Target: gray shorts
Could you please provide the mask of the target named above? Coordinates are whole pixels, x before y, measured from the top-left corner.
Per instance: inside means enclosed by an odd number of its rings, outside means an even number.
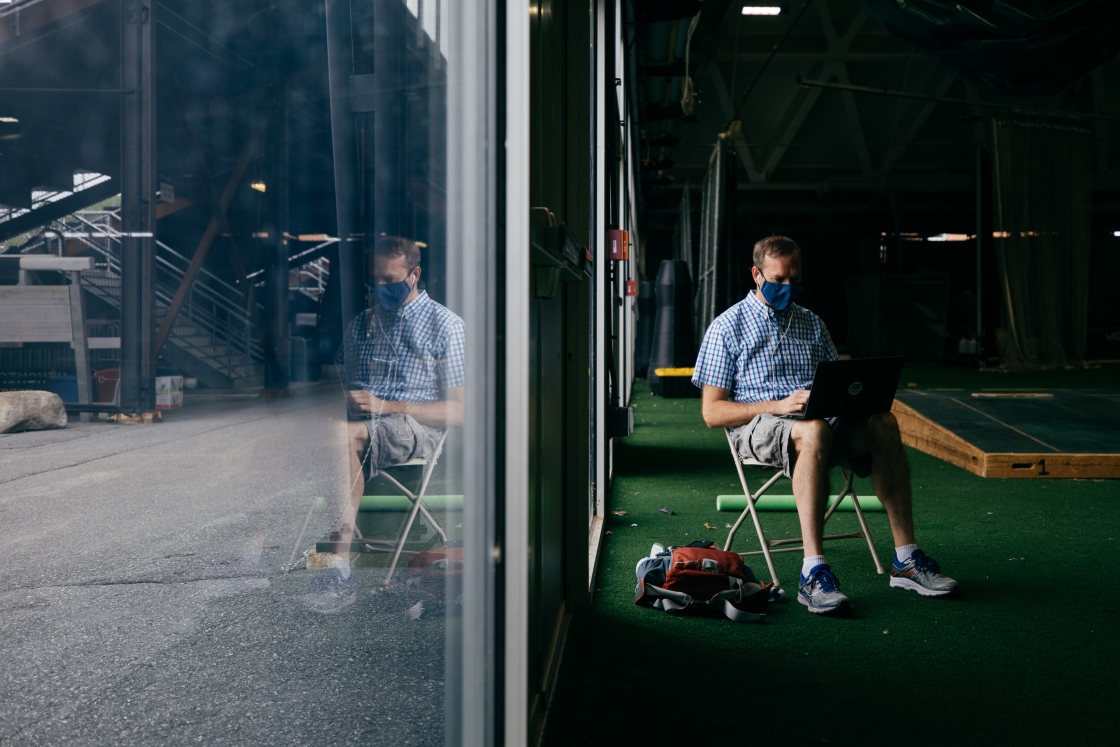
[[[750,458],[781,469],[787,477],[791,477],[794,463],[790,453],[790,440],[792,428],[799,419],[770,414],[764,414],[755,417],[750,423],[733,431],[733,438],[740,456],[745,459]],[[849,424],[844,418],[828,418],[828,422],[833,432],[833,441],[829,461],[829,466],[840,466],[850,470],[860,477],[868,477],[871,473],[872,459],[870,453],[849,458],[848,450]]]
[[[439,438],[440,430],[421,424],[410,415],[400,414],[393,414],[363,420],[370,436],[370,447],[363,462],[366,479],[372,479],[379,469],[390,467],[418,458],[426,459],[433,455]]]

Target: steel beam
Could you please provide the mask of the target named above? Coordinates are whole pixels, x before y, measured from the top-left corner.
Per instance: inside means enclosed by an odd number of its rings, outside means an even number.
[[[909,118],[909,125],[900,140],[889,147],[885,156],[880,170],[882,174],[886,175],[903,154],[919,133],[937,106],[938,101],[924,101],[917,115]],[[942,78],[935,89],[935,96],[941,96],[948,91],[956,79],[948,74],[942,74]],[[931,71],[930,76],[936,73]]]
[[[753,183],[765,182],[766,178],[765,172],[760,171],[755,164],[753,154],[745,139],[744,132],[748,123],[743,121],[741,126],[735,134],[734,145],[748,176],[749,181]],[[731,116],[733,112],[731,95],[726,86],[718,65],[712,67],[709,77],[713,84],[714,89],[726,116]]]
[[[170,32],[178,36],[185,42],[207,54],[213,59],[230,68],[239,72],[244,72],[254,68],[253,64],[193,25],[162,3],[157,3],[160,12],[158,24]]]
[[[120,405],[126,409],[141,412],[155,408],[155,356],[152,344],[152,322],[155,305],[155,281],[154,254],[156,225],[155,114],[155,26],[152,7],[143,0],[123,0],[121,7],[121,88],[136,91],[121,98],[121,231],[121,320]]]
[[[25,36],[45,26],[51,25],[68,18],[89,7],[102,2],[102,0],[32,0],[0,9],[0,19],[5,19],[0,25],[0,45],[21,36]],[[125,0],[121,5],[127,8],[132,0]]]
[[[821,94],[821,89],[812,89],[800,101],[795,94],[783,116],[784,129],[780,138],[774,145],[766,162],[764,170],[767,179],[772,177],[790,145],[796,136],[804,122],[816,104]]]
[[[215,211],[183,277],[156,336],[155,346],[156,354],[162,348],[178,313],[194,280],[197,275],[218,232],[219,222],[219,215],[223,216],[231,203],[237,187],[256,149],[269,117],[267,109],[256,124],[248,142],[232,172]]]
[[[191,151],[202,180],[203,190],[210,205],[212,215],[218,222],[218,230],[225,242],[230,262],[246,300],[247,312],[254,321],[258,322],[255,315],[256,308],[252,302],[253,285],[248,282],[244,263],[219,195],[215,191],[213,185],[213,176],[179,97],[176,97],[177,109],[186,136],[187,146]]]
[[[80,271],[73,271],[68,273],[70,277],[69,295],[72,329],[72,346],[75,358],[78,396],[80,405],[92,405],[91,388],[91,374],[89,366],[89,353],[85,325],[85,315],[81,290]],[[90,418],[87,412],[80,415],[81,422],[89,422]]]
[[[1120,117],[1115,117],[1088,112],[1060,111],[1032,108],[998,102],[978,100],[973,101],[939,95],[927,95],[883,88],[835,83],[823,80],[803,79],[799,77],[797,81],[799,86],[807,88],[828,88],[938,103],[956,104],[968,107],[979,107],[1010,111],[1027,116],[1074,119],[1079,120],[1098,120],[1115,122],[1120,121]],[[956,80],[949,76],[950,82]]]
[[[842,58],[859,32],[868,16],[865,12],[858,15],[847,30],[842,38],[837,34],[832,16],[827,1],[817,5],[818,15],[826,37],[826,41],[830,52]],[[859,161],[864,174],[871,174],[873,170],[871,160],[854,95],[851,91],[841,91],[846,114]],[[846,61],[842,60],[832,65],[840,82],[844,84],[850,84]]]
[[[120,191],[121,187],[119,180],[109,179],[53,202],[44,204],[24,214],[0,223],[0,242],[30,231],[72,213],[83,209],[114,196]]]
[[[350,80],[353,69],[350,4],[347,0],[325,0],[328,72],[331,118],[339,261],[338,276],[340,291],[341,321],[343,328],[364,308],[364,269],[362,259],[362,229],[360,225],[360,206],[357,198],[358,176],[358,163],[351,103]]]
[[[800,129],[819,99],[821,89],[812,89],[800,103],[796,112],[789,118],[796,103],[796,97],[792,100],[783,121],[788,123],[782,137],[772,150],[765,166],[766,179],[771,178]],[[819,3],[818,10],[830,54],[842,57],[848,50],[867,18],[865,13],[856,17],[843,36],[839,36],[836,32],[826,3]],[[854,99],[845,100],[845,109],[863,172],[867,174],[871,173],[870,157],[866,145]],[[827,79],[833,76],[847,81],[847,72],[844,63],[829,63],[822,66],[824,71],[816,73]],[[802,9],[808,9],[808,2]]]
[[[266,260],[265,287],[266,320],[261,327],[265,356],[264,387],[274,394],[287,390],[290,378],[289,363],[288,277],[289,269],[287,236],[288,232],[288,175],[290,141],[288,127],[287,89],[281,93],[282,103],[276,123],[271,129],[269,153],[274,157],[268,165],[268,173],[273,174],[269,186],[271,193],[267,208],[268,222],[263,228]]]

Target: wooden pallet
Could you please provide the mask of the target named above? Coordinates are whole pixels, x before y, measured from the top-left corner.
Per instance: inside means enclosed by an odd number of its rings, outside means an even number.
[[[158,410],[143,412],[132,415],[121,413],[111,415],[110,419],[114,422],[121,424],[152,424],[162,422],[162,412]]]
[[[924,414],[900,398],[896,398],[892,410],[899,424],[903,443],[984,477],[1011,478],[1071,478],[1120,479],[1120,453],[1072,453],[1033,436],[1025,430],[972,406],[975,402],[988,400],[993,394],[964,392],[948,399],[964,408],[975,410],[975,424],[968,429],[974,439],[978,432],[983,433],[983,442],[990,450],[986,451],[935,418],[938,406],[922,408],[934,415]],[[1120,448],[1120,439],[1110,432],[1102,432],[1100,436],[1101,452]],[[1000,444],[1010,442],[1019,445],[1034,445],[1041,448],[1026,450],[997,450]],[[1073,411],[1068,407],[1054,413],[1054,418],[1070,418]],[[915,399],[915,393],[907,393],[906,399],[920,406],[927,403]],[[1023,394],[1009,394],[1008,398],[1027,399]],[[1004,431],[1014,435],[1010,438],[1001,438]],[[963,401],[960,397],[975,397],[970,401]]]

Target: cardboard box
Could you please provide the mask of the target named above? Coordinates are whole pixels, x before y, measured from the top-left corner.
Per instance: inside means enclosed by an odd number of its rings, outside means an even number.
[[[181,407],[183,403],[183,394],[180,390],[175,392],[157,392],[156,397],[156,409],[175,409]]]
[[[183,376],[164,376],[155,378],[157,395],[183,391]]]

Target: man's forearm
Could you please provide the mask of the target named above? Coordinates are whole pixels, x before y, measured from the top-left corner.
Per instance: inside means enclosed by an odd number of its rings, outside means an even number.
[[[748,423],[760,414],[775,413],[779,411],[779,402],[740,403],[723,400],[705,403],[703,414],[705,422],[710,428],[725,427],[738,427]]]
[[[462,425],[462,402],[451,400],[423,403],[384,400],[384,414],[403,414],[410,415],[422,424],[430,427],[441,428],[451,425]]]

